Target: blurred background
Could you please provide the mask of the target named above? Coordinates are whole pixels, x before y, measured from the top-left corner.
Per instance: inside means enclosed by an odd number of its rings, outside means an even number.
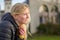
[[[10,12],[11,7],[15,4],[18,3],[27,3],[28,4],[30,8],[31,18],[31,22],[29,24],[29,31],[31,32],[32,36],[27,39],[30,40],[60,40],[59,36],[60,38],[60,0],[0,0],[0,20],[1,18],[6,12]]]

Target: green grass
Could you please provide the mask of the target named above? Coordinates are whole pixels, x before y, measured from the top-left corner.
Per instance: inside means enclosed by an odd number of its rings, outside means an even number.
[[[28,38],[28,40],[60,40],[60,36],[56,35],[39,35],[35,36],[31,37],[33,38]]]

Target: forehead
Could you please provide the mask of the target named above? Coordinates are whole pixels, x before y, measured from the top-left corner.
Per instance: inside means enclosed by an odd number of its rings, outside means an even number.
[[[29,11],[30,13],[29,8],[25,8],[23,11],[19,12],[20,14],[29,13]]]
[[[30,13],[29,8],[25,8],[25,10],[18,13],[16,14],[18,15],[25,14],[29,14]]]

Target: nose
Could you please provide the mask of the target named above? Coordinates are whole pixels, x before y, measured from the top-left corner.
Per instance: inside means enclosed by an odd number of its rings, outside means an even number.
[[[27,18],[31,17],[30,16],[30,14],[27,14]]]

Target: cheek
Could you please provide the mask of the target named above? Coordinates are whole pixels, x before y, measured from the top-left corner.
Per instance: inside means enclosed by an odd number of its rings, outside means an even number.
[[[17,19],[19,21],[26,21],[27,17],[24,15],[25,16],[21,15],[23,16],[18,16]]]
[[[23,17],[19,17],[18,20],[22,22],[23,21],[26,19]]]
[[[26,16],[22,16],[21,19],[24,20],[26,19]]]
[[[17,21],[21,21],[21,17],[19,16],[17,16],[16,19]]]

